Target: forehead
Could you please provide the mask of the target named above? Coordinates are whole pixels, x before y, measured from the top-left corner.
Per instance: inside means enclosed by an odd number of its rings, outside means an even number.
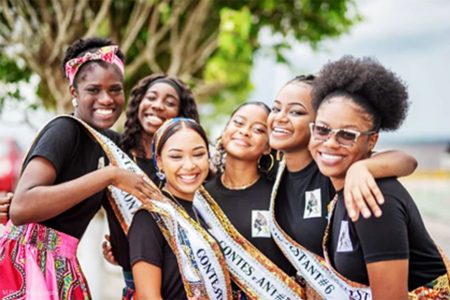
[[[276,98],[277,101],[284,105],[292,103],[298,103],[308,107],[312,106],[312,88],[310,85],[300,82],[294,82],[286,85],[280,90]]]
[[[121,73],[114,65],[104,62],[93,61],[87,63],[82,66],[82,68],[77,75],[77,84],[88,83],[97,83],[99,84],[106,80],[114,81],[122,83],[123,81],[123,77]]]
[[[200,135],[201,134],[190,128],[184,127],[178,131],[168,138],[162,149],[162,151],[173,149],[178,149],[183,151],[186,150],[186,151],[191,150],[200,146],[205,146],[206,148],[206,143]]]
[[[250,122],[257,122],[266,123],[269,112],[268,114],[267,110],[260,106],[255,104],[250,104],[244,106],[237,110],[233,116],[233,118],[240,118],[238,117],[244,118]]]
[[[169,84],[163,82],[159,82],[152,85],[147,89],[147,93],[166,93],[171,94],[178,97],[178,94],[176,90]]]
[[[372,125],[371,120],[366,112],[362,108],[362,107],[350,99],[343,96],[337,96],[329,99],[322,103],[317,112],[316,122],[323,122],[331,126],[336,128],[341,127],[343,128],[348,127],[356,127],[360,129],[369,129]]]

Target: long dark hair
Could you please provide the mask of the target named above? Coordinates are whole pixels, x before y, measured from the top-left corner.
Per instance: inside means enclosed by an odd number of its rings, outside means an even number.
[[[188,86],[180,80],[174,77],[169,76],[165,74],[153,74],[143,78],[133,87],[131,92],[126,115],[125,129],[120,144],[123,150],[128,153],[135,148],[137,156],[144,157],[145,155],[145,151],[144,147],[141,143],[142,130],[143,130],[138,118],[138,112],[139,106],[147,91],[154,81],[161,79],[168,79],[178,86],[181,93],[179,96],[180,100],[180,110],[178,116],[180,117],[189,118],[199,122],[199,116],[196,104],[192,93]]]

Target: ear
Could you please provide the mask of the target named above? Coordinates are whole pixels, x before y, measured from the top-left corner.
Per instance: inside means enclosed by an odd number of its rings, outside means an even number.
[[[271,153],[271,149],[269,143],[267,143],[263,153],[263,155],[267,155]]]
[[[160,156],[158,154],[156,157],[157,166],[158,170],[162,171],[163,169],[163,164]]]
[[[78,94],[78,93],[75,88],[74,88],[71,84],[69,88],[71,96],[75,98],[77,98]]]
[[[379,135],[378,131],[377,133],[371,134],[369,137],[368,146],[368,150],[371,152],[374,148],[377,142]]]

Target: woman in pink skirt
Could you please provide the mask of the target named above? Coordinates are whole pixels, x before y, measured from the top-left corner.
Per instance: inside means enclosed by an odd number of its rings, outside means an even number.
[[[113,166],[105,166],[108,162],[101,146],[89,136],[85,127],[76,118],[83,121],[101,133],[117,141],[117,134],[108,130],[117,120],[124,104],[123,79],[123,54],[110,40],[97,38],[78,40],[67,49],[64,59],[65,74],[70,83],[70,91],[73,98],[74,112],[73,116],[59,117],[52,120],[41,130],[32,145],[25,159],[20,179],[10,206],[10,218],[0,242],[0,299],[90,299],[89,289],[76,257],[78,241],[84,233],[90,221],[105,201],[105,187],[112,184],[134,195],[150,195],[151,191],[142,175],[138,175]]]

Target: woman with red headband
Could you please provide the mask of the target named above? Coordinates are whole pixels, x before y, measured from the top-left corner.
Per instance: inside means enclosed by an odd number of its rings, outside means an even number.
[[[70,46],[65,53],[64,62],[65,73],[70,83],[70,91],[73,98],[74,112],[73,117],[58,117],[49,122],[39,133],[26,156],[21,176],[11,203],[10,212],[11,221],[7,224],[5,232],[0,241],[0,272],[2,276],[0,283],[0,298],[17,299],[90,299],[90,293],[76,256],[78,240],[82,237],[90,221],[99,209],[105,197],[105,187],[112,184],[134,195],[150,195],[151,191],[144,177],[113,166],[102,167],[107,163],[105,154],[100,146],[87,133],[88,126],[113,139],[117,137],[109,129],[117,120],[124,104],[123,79],[124,64],[122,52],[108,40],[97,38],[84,39],[80,39]]]

